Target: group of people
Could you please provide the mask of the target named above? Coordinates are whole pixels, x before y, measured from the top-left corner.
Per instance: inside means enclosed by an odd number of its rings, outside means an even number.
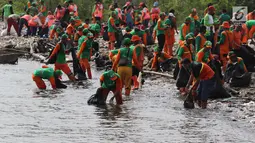
[[[255,19],[248,15],[255,15],[254,11],[248,14],[247,22],[235,25],[225,9],[222,10],[222,14],[217,18],[215,14],[216,10],[212,4],[208,4],[203,17],[200,21],[195,8],[191,10],[191,14],[187,17],[181,27],[180,32],[179,47],[177,50],[177,57],[179,61],[179,77],[177,77],[177,86],[182,94],[191,94],[195,95],[199,106],[203,108],[207,108],[207,99],[211,96],[213,91],[218,87],[217,84],[227,82],[231,84],[237,81],[241,82],[239,84],[235,84],[235,86],[248,86],[251,79],[247,66],[249,66],[251,73],[254,69],[254,63],[252,62],[254,58],[254,53],[249,52],[254,50],[247,46],[248,44],[248,39],[253,39],[255,35],[253,30]],[[186,79],[182,76],[186,74],[191,76],[186,76]],[[242,58],[246,60],[245,62]]]
[[[122,104],[122,89],[125,89],[124,95],[129,96],[132,90],[138,89],[141,82],[137,79],[143,70],[143,65],[145,49],[148,44],[148,37],[153,37],[149,39],[158,44],[154,50],[151,70],[158,71],[162,64],[168,64],[175,56],[178,60],[175,71],[176,84],[182,95],[192,94],[201,108],[206,108],[208,99],[214,89],[216,83],[224,84],[224,82],[231,82],[237,71],[239,77],[253,70],[255,64],[250,64],[246,67],[248,62],[241,58],[254,57],[247,45],[249,39],[255,39],[255,11],[248,14],[246,23],[240,24],[234,24],[224,8],[220,17],[215,15],[216,8],[210,3],[204,12],[204,17],[200,19],[195,8],[193,8],[180,27],[180,33],[178,33],[175,14],[173,9],[166,13],[160,11],[159,2],[155,0],[153,7],[150,11],[143,1],[136,7],[132,2],[132,0],[128,0],[121,9],[116,2],[109,7],[111,11],[107,22],[103,27],[104,6],[100,0],[96,0],[92,15],[92,22],[87,18],[84,23],[79,17],[77,5],[71,0],[66,0],[63,6],[58,5],[54,13],[47,10],[44,0],[37,1],[29,0],[26,9],[26,15],[21,15],[13,14],[12,1],[8,0],[10,2],[3,7],[3,18],[8,24],[8,34],[10,31],[10,27],[13,25],[17,32],[18,36],[21,36],[21,31],[25,24],[27,31],[26,35],[38,35],[42,37],[47,37],[52,40],[56,39],[59,41],[51,53],[46,64],[55,63],[55,69],[44,66],[33,73],[33,79],[40,90],[46,88],[45,84],[42,79],[49,79],[53,89],[58,88],[54,81],[62,75],[62,71],[68,76],[70,80],[75,82],[77,79],[75,71],[73,73],[67,64],[65,55],[71,52],[74,53],[73,59],[80,67],[83,73],[87,73],[87,78],[92,79],[91,67],[89,62],[95,50],[93,47],[96,38],[103,35],[107,37],[108,43],[109,58],[113,64],[111,70],[104,72],[100,79],[101,86],[93,97],[98,100],[88,100],[93,104],[105,103],[108,93],[112,91],[116,100],[117,104]],[[175,37],[176,33],[180,35],[178,47],[174,52]],[[121,40],[118,35],[120,31],[124,34]],[[121,43],[121,47],[117,49],[116,42]]]

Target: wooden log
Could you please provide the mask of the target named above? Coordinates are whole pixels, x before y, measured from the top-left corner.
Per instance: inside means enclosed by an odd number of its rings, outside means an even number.
[[[26,53],[30,53],[27,51],[25,51],[11,48],[2,48],[2,50],[15,52],[25,54]]]
[[[43,56],[39,54],[34,53],[35,48],[34,50],[34,44],[32,43],[30,43],[30,53],[33,57],[38,59],[42,61],[45,61],[46,58]]]
[[[54,48],[55,46],[53,44],[49,43],[46,44]]]
[[[235,90],[232,88],[226,85],[223,86],[223,87],[230,92],[236,95],[240,94],[240,92],[236,90]]]
[[[40,60],[43,61],[46,59],[45,57],[39,54],[33,53],[30,54],[35,58]]]
[[[143,73],[152,74],[163,76],[171,78],[173,78],[173,75],[168,74],[164,73],[157,72],[151,71],[143,71]]]

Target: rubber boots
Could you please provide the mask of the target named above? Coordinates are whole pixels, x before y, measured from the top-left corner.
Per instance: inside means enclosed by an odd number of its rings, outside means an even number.
[[[125,89],[127,90],[125,90],[125,95],[128,96],[130,95],[130,90]]]
[[[92,75],[91,70],[89,67],[87,70],[88,78],[91,79],[92,79]]]
[[[137,76],[133,76],[132,78],[133,82],[133,86],[132,90],[137,90],[139,87],[139,82],[137,80]]]

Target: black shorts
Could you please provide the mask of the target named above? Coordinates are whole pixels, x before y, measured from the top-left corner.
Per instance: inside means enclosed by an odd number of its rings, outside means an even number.
[[[138,78],[140,70],[138,69],[134,66],[132,66],[132,76],[137,76]]]

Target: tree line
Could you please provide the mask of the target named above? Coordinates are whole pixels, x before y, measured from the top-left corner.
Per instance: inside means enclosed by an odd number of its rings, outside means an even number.
[[[175,9],[176,13],[177,21],[178,24],[181,24],[185,18],[186,17],[188,16],[191,11],[192,8],[196,8],[199,16],[201,18],[203,17],[203,13],[208,3],[213,3],[216,9],[216,15],[220,15],[220,13],[223,8],[227,10],[229,15],[232,15],[232,6],[247,6],[249,12],[255,10],[255,8],[254,1],[250,0],[198,0],[194,1],[188,0],[158,0],[160,5],[161,11],[169,12],[170,9]],[[93,6],[94,6],[95,0],[74,0],[74,1],[78,6],[79,15],[81,19],[90,18],[91,18]],[[109,5],[115,2],[117,2],[120,8],[124,5],[126,0],[102,0],[104,5],[105,10],[104,15],[104,20],[106,21],[108,17],[110,11],[108,9]],[[14,4],[13,6],[14,8],[14,12],[18,14],[24,12],[24,8],[27,3],[28,0],[13,0]],[[59,4],[63,4],[65,0],[45,0],[48,10],[54,11],[57,5]],[[138,5],[141,1],[145,2],[148,8],[151,8],[155,0],[133,0],[134,5]],[[0,6],[3,7],[7,2],[7,0],[0,0]]]

